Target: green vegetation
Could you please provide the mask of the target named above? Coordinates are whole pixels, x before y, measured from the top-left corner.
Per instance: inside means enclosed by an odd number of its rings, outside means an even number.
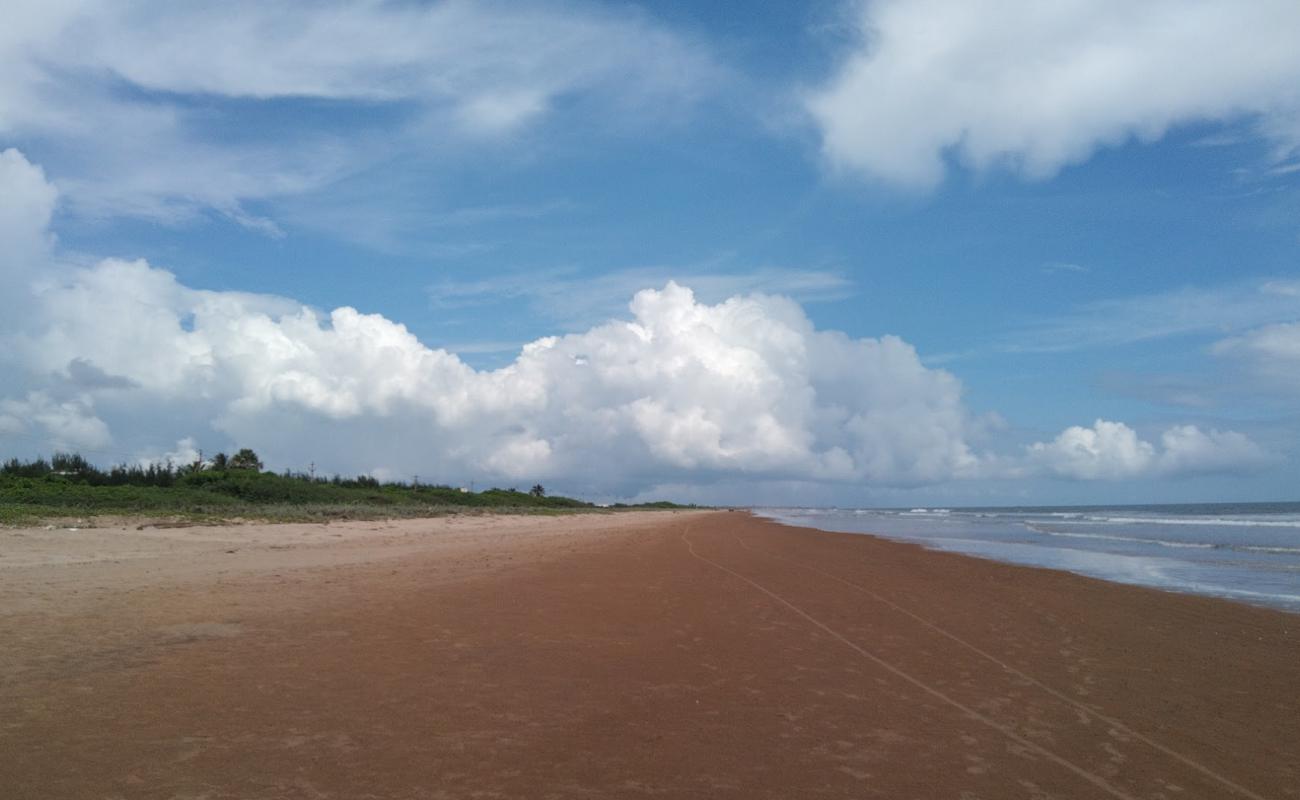
[[[0,523],[27,523],[55,517],[106,515],[164,517],[193,521],[212,521],[236,518],[283,521],[361,518],[419,517],[478,510],[518,513],[559,513],[598,509],[591,503],[546,493],[539,483],[528,492],[497,488],[475,493],[448,486],[379,481],[370,476],[322,478],[300,473],[275,474],[261,471],[262,462],[247,448],[230,457],[220,453],[210,461],[175,467],[169,464],[121,465],[103,471],[76,454],[56,454],[52,459],[21,462],[14,458],[0,466]],[[679,508],[667,502],[617,508]]]

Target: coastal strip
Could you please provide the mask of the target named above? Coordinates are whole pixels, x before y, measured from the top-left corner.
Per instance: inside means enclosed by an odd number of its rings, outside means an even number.
[[[476,517],[382,522],[164,529],[0,530],[0,780],[11,797],[277,798],[350,797],[953,797],[1300,798],[1300,615],[1110,583],[1061,572],[995,563],[865,536],[796,529],[738,512],[640,512],[566,517]]]

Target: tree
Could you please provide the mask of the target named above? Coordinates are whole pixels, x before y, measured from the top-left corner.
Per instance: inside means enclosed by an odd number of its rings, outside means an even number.
[[[211,460],[211,468],[215,470],[224,470],[228,468],[229,464],[229,458],[224,452],[218,452]]]
[[[540,498],[545,496],[545,491],[544,487],[540,484],[535,484],[531,489],[529,493],[533,496]]]
[[[245,469],[259,471],[263,470],[263,463],[257,456],[254,451],[248,448],[244,448],[228,459],[228,465],[230,469]]]

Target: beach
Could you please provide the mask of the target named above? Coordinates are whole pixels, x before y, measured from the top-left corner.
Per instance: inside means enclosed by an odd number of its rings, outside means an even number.
[[[1065,572],[1004,564],[867,536],[806,530],[736,512],[691,511],[551,516],[456,516],[438,519],[320,524],[0,530],[0,795],[8,798],[566,798],[570,797],[903,798],[1300,798],[1300,615],[1223,600],[1111,583]]]

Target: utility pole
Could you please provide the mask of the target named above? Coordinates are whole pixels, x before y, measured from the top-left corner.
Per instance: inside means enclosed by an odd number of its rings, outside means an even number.
[[[309,470],[310,476],[314,481],[315,471],[315,465],[313,460],[309,465]]]

